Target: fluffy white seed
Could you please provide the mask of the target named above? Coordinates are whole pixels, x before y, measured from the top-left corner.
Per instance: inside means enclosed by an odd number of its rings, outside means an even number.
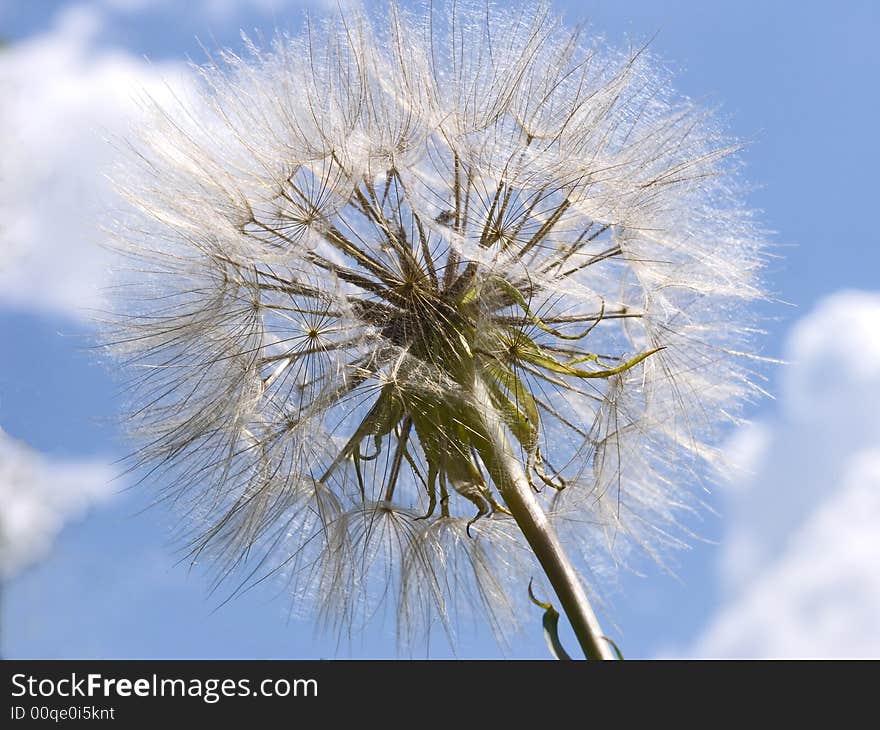
[[[413,14],[393,6],[378,20],[354,10],[308,26],[299,37],[278,36],[267,50],[251,46],[247,58],[224,52],[217,63],[200,68],[201,93],[176,109],[155,108],[117,182],[139,214],[121,233],[124,250],[136,263],[121,293],[110,339],[133,377],[131,427],[142,443],[135,458],[183,509],[193,527],[192,554],[219,558],[222,577],[240,569],[245,584],[275,570],[287,578],[297,610],[320,613],[333,627],[352,627],[390,605],[403,641],[417,640],[438,620],[454,636],[456,614],[483,615],[500,637],[514,626],[534,561],[484,467],[484,445],[475,429],[467,378],[482,377],[521,454],[524,467],[564,540],[594,576],[627,560],[633,547],[657,557],[682,541],[679,516],[694,503],[688,494],[709,478],[718,428],[750,393],[751,301],[761,296],[757,275],[764,241],[734,192],[733,150],[704,111],[670,95],[665,76],[647,52],[619,53],[570,29],[544,5],[509,9],[455,3]]]

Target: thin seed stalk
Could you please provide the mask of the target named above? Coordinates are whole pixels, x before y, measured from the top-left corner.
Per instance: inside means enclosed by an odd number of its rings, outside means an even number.
[[[579,578],[556,533],[538,501],[525,473],[522,463],[517,457],[506,434],[504,424],[497,412],[481,379],[478,375],[474,381],[475,404],[481,417],[485,442],[482,455],[506,505],[541,565],[557,596],[587,659],[612,660],[616,658],[605,638]]]

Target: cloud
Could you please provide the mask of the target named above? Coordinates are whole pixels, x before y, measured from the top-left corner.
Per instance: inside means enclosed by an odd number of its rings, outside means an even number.
[[[20,442],[10,437],[0,428],[0,578],[8,579],[47,554],[54,540],[66,523],[82,516],[90,505],[108,498],[118,489],[118,484],[114,483],[115,471],[107,464],[97,461],[57,461],[47,459]]]
[[[94,7],[74,6],[59,13],[50,31],[0,50],[0,87],[5,101],[0,110],[0,174],[0,304],[80,319],[88,318],[88,309],[103,306],[102,292],[111,256],[101,248],[102,224],[118,204],[104,175],[115,154],[109,140],[123,137],[144,92],[162,99],[170,93],[169,86],[182,86],[186,67],[179,63],[151,64],[120,50],[98,49],[105,18]]]
[[[722,554],[723,604],[692,650],[700,656],[800,657],[880,656],[880,368],[880,294],[847,290],[827,297],[792,329],[786,344],[786,357],[792,364],[781,369],[781,398],[773,417],[743,428],[730,442],[729,452],[737,467],[731,477],[727,496],[730,527]]]

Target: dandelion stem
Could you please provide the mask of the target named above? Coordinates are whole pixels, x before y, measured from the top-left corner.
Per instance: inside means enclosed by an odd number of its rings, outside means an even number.
[[[503,422],[492,403],[487,388],[477,376],[474,387],[475,403],[481,412],[486,442],[482,454],[505,503],[541,565],[559,600],[587,659],[611,660],[615,658],[606,640],[579,578],[559,539],[536,497],[529,483],[521,462],[515,454],[506,434]]]

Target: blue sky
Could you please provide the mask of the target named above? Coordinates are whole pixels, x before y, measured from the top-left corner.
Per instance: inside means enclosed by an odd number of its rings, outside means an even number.
[[[624,575],[604,618],[628,656],[687,653],[761,653],[787,632],[777,626],[736,626],[729,615],[739,605],[767,606],[768,575],[790,576],[798,547],[811,534],[836,535],[829,497],[872,481],[875,468],[862,457],[880,447],[876,416],[857,409],[880,385],[880,364],[865,375],[863,364],[880,361],[869,340],[880,323],[872,296],[826,298],[840,290],[880,290],[880,240],[869,214],[876,205],[876,171],[880,162],[877,30],[880,12],[875,2],[657,2],[594,0],[582,3],[554,3],[572,21],[584,20],[615,44],[651,42],[651,48],[675,71],[677,91],[717,109],[732,134],[747,141],[745,177],[755,186],[749,196],[776,244],[765,280],[782,303],[766,305],[765,356],[802,358],[790,367],[770,370],[769,391],[781,396],[752,410],[758,425],[731,436],[751,471],[731,493],[711,496],[719,515],[707,515],[693,528],[706,539],[679,556],[676,577],[647,565],[644,576]],[[267,0],[204,0],[187,3],[111,0],[77,3],[0,0],[0,35],[8,44],[0,54],[0,83],[13,83],[13,111],[0,129],[14,147],[6,181],[0,180],[0,208],[9,207],[11,263],[0,271],[0,428],[53,463],[111,462],[126,452],[113,419],[122,409],[112,368],[98,359],[79,305],[90,303],[105,262],[95,244],[100,235],[89,212],[108,204],[107,190],[85,150],[110,159],[101,139],[127,108],[133,77],[149,85],[178,72],[180,61],[205,57],[198,44],[239,46],[239,29],[270,31],[275,24],[295,30],[301,17],[298,3]],[[178,565],[168,536],[175,517],[161,507],[150,509],[147,489],[130,489],[99,500],[87,516],[64,527],[49,555],[18,573],[3,587],[2,653],[14,657],[277,657],[394,656],[390,629],[361,636],[349,646],[316,634],[309,619],[292,618],[278,587],[262,587],[219,607],[203,569]],[[803,409],[864,434],[819,456],[828,441]],[[546,655],[537,617],[509,655],[538,658]],[[823,475],[814,489],[787,487],[798,459],[825,459],[808,471]],[[496,657],[499,651],[491,637],[474,636],[462,641],[461,656]],[[763,568],[748,565],[730,545],[766,546]],[[844,383],[821,403],[809,399],[831,379]],[[777,653],[814,654],[795,638],[777,648]],[[880,619],[864,628],[880,652]],[[866,334],[859,340],[836,335],[861,326]],[[761,646],[735,637],[768,635]],[[854,553],[840,550],[844,565],[854,564]],[[431,654],[442,657],[449,651],[438,641]],[[774,490],[785,499],[768,499],[760,490]],[[798,520],[773,519],[787,512],[799,515]]]

